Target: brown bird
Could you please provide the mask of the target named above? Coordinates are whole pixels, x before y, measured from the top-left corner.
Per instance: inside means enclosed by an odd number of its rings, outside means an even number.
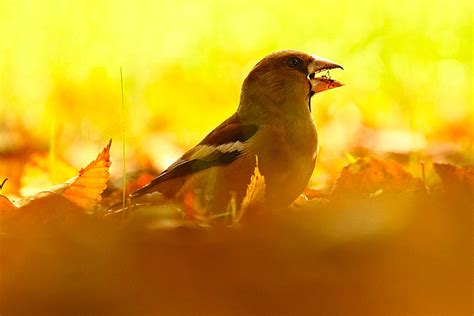
[[[157,191],[163,193],[166,197],[181,200],[188,194],[192,194],[209,211],[215,213],[224,213],[233,194],[238,204],[243,199],[258,156],[259,168],[265,179],[265,206],[270,207],[285,207],[292,203],[304,189],[308,182],[314,169],[318,148],[318,140],[315,123],[311,111],[311,97],[316,93],[343,85],[327,76],[316,77],[317,73],[336,68],[344,69],[340,65],[323,58],[297,51],[287,50],[270,54],[257,63],[243,82],[239,105],[237,111],[205,137],[201,142],[191,149],[148,184],[130,195],[132,199]]]

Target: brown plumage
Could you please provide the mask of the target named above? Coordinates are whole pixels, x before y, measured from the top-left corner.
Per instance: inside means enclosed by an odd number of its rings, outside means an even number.
[[[260,170],[266,180],[265,204],[270,207],[281,207],[289,205],[304,189],[313,171],[317,153],[317,135],[314,120],[311,114],[311,97],[314,93],[341,86],[340,82],[324,77],[316,77],[315,74],[324,70],[343,67],[327,60],[297,51],[281,51],[269,55],[260,61],[251,71],[242,85],[240,101],[237,111],[208,135],[195,147],[188,151],[150,183],[132,194],[132,199],[158,190],[170,198],[181,199],[189,193],[198,198],[200,204],[212,212],[221,213],[225,211],[232,194],[235,194],[238,204],[242,200],[254,169],[256,156],[258,156]]]

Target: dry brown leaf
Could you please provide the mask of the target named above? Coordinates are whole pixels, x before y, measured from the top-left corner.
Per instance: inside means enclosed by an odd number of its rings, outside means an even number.
[[[461,189],[465,190],[474,191],[474,166],[458,167],[454,166],[450,164],[444,164],[434,163],[433,166],[436,172],[440,177],[445,187],[450,187],[454,190]]]
[[[254,174],[252,175],[249,183],[247,189],[246,194],[242,201],[239,215],[237,220],[240,220],[244,214],[249,208],[253,208],[259,206],[263,202],[265,194],[265,189],[266,185],[265,182],[265,178],[260,172],[258,166],[258,156],[256,156],[256,165],[254,170]]]
[[[5,227],[9,227],[10,231],[21,234],[26,232],[30,233],[35,229],[39,228],[39,224],[64,223],[75,223],[82,218],[86,218],[78,205],[67,199],[61,195],[50,192],[41,192],[19,201],[15,201],[15,208],[3,214],[0,219]]]
[[[55,186],[49,189],[24,198],[15,202],[18,208],[22,208],[29,205],[33,202],[37,202],[41,205],[45,201],[49,201],[49,197],[57,197],[58,195],[67,199],[83,209],[90,210],[100,201],[102,192],[106,189],[109,178],[110,156],[111,139],[108,144],[97,157],[97,158],[86,167],[80,170],[78,176],[74,177],[63,183]]]
[[[374,197],[386,192],[404,192],[422,189],[424,188],[422,181],[413,177],[407,172],[403,168],[400,164],[393,160],[381,160],[369,157],[359,158],[359,160],[344,167],[330,195],[330,199],[353,197],[363,198]]]
[[[106,189],[110,174],[109,173],[109,168],[111,164],[110,159],[110,155],[111,139],[108,144],[93,162],[91,162],[86,168],[81,169],[78,176],[68,181],[67,186],[62,195],[77,205],[88,210],[92,209],[101,199],[102,192]]]

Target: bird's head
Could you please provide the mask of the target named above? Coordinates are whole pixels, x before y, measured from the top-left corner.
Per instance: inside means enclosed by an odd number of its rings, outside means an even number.
[[[323,58],[297,51],[288,50],[273,53],[262,59],[252,70],[246,78],[242,86],[241,99],[239,110],[242,114],[257,115],[275,113],[284,115],[294,113],[299,113],[311,111],[310,98],[317,93],[344,85],[343,84],[330,78],[326,73],[328,70],[338,68],[343,69],[343,67],[333,62]]]

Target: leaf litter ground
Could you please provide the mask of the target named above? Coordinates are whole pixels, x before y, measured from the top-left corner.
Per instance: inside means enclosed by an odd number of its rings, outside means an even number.
[[[251,196],[261,196],[264,180],[257,167],[250,183],[245,206],[231,206],[221,218],[206,217],[202,210],[193,210],[201,216],[187,216],[186,207],[163,199],[114,213],[107,211],[109,206],[120,201],[121,190],[107,188],[110,142],[96,159],[71,180],[50,190],[13,203],[5,196],[0,195],[1,282],[0,287],[1,310],[10,313],[46,312],[63,313],[71,312],[90,313],[111,312],[176,314],[217,313],[256,314],[268,313],[291,314],[312,311],[319,314],[338,313],[468,313],[471,309],[472,265],[472,224],[474,168],[435,163],[429,171],[439,179],[430,185],[410,175],[398,162],[367,157],[356,159],[343,170],[332,188],[324,193],[308,189],[298,202],[288,208],[265,210]]]

